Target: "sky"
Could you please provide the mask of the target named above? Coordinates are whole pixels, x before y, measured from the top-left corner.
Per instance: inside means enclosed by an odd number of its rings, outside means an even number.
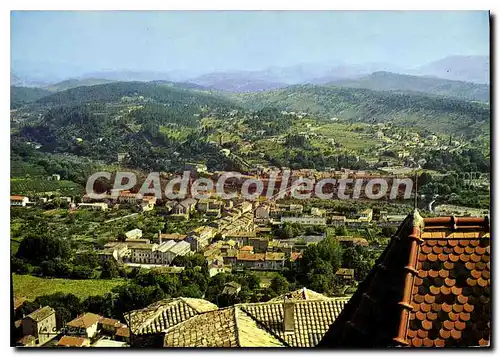
[[[11,62],[35,65],[52,64],[62,70],[88,72],[104,70],[164,71],[177,70],[204,73],[213,71],[244,70],[257,70],[272,66],[284,67],[304,63],[334,63],[355,64],[371,62],[382,62],[412,68],[452,55],[489,55],[489,14],[484,11],[418,11],[351,11],[192,11],[128,11],[12,11],[11,16]]]

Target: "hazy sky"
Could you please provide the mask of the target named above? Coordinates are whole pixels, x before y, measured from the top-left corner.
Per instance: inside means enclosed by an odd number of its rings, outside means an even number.
[[[270,66],[287,66],[308,62],[330,63],[336,61],[348,63],[387,62],[406,67],[415,67],[451,55],[489,55],[489,20],[487,12],[368,12],[320,12],[316,11],[300,12],[273,11],[205,12],[97,12],[18,12],[11,13],[11,61],[30,61],[63,64],[87,71],[111,69],[126,69],[160,71],[175,69],[195,70],[200,72],[237,69],[260,69]]]

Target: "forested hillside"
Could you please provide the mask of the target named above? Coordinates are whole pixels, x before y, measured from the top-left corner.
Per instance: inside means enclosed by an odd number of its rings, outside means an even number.
[[[169,103],[171,106],[182,105],[203,105],[215,107],[227,106],[231,104],[229,100],[223,98],[198,91],[193,91],[162,83],[128,82],[115,82],[106,84],[99,85],[78,87],[52,94],[37,101],[37,104],[42,105],[54,106],[61,105],[72,105],[93,102],[108,103],[120,101],[125,102],[139,99],[151,102]]]
[[[28,143],[42,153],[74,155],[105,163],[116,163],[119,152],[127,155],[124,164],[134,168],[150,170],[180,170],[187,161],[199,160],[206,163],[212,170],[241,169],[241,165],[248,166],[248,162],[265,165],[300,167],[362,167],[368,160],[390,158],[397,154],[398,149],[390,148],[373,157],[374,148],[391,145],[374,137],[377,123],[391,124],[392,128],[386,134],[423,132],[449,137],[473,139],[476,150],[485,151],[489,145],[490,112],[488,104],[413,93],[400,93],[351,88],[305,85],[264,92],[239,94],[223,92],[212,92],[180,83],[158,81],[149,83],[139,82],[118,82],[74,88],[44,96],[35,101],[25,102],[18,112],[13,113],[11,138],[14,143]],[[13,145],[15,156],[18,145]],[[230,155],[221,149],[230,149]],[[322,150],[322,155],[317,155],[317,150]]]
[[[48,86],[43,89],[45,89],[52,92],[56,92],[84,86],[91,86],[109,83],[111,83],[115,81],[105,79],[95,78],[87,78],[85,79],[70,79],[53,84]]]
[[[11,109],[16,109],[28,103],[33,102],[43,97],[52,94],[47,90],[39,88],[24,87],[16,86],[11,86]]]
[[[356,79],[349,79],[331,82],[329,85],[340,87],[361,88],[380,91],[422,92],[426,94],[437,95],[471,101],[477,101],[488,102],[490,95],[489,85],[468,82],[449,80],[433,77],[413,76],[381,71],[367,76]]]
[[[490,116],[489,105],[481,103],[476,103],[441,97],[431,97],[419,94],[383,92],[361,89],[305,85],[288,87],[280,90],[231,96],[249,108],[256,109],[267,107],[276,107],[281,110],[300,112],[306,112],[324,119],[339,118],[346,120],[373,123],[390,121],[399,125],[423,127],[438,132],[447,132],[471,136],[489,130]]]

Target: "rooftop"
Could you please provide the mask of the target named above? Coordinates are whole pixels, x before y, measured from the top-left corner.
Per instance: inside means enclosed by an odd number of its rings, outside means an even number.
[[[69,336],[64,335],[59,341],[58,340],[57,346],[64,347],[82,347],[85,343],[86,339],[81,337]]]
[[[183,240],[188,236],[186,235],[181,234],[177,233],[173,233],[171,234],[160,234],[159,238],[166,240]]]
[[[490,278],[490,245],[489,222],[487,218],[453,217],[422,218],[416,211],[406,218],[368,276],[361,284],[337,320],[332,325],[320,345],[326,347],[375,347],[398,346],[423,347],[487,346],[490,342],[491,297]]]
[[[38,322],[43,320],[50,316],[51,314],[55,314],[55,310],[48,306],[46,306],[44,307],[39,309],[26,316]]]
[[[205,300],[189,298],[174,298],[161,300],[143,309],[130,311],[130,320],[128,314],[125,315],[126,322],[131,327],[133,334],[144,334],[160,332],[170,328],[194,316],[204,312],[215,310],[219,307]]]
[[[285,333],[283,326],[283,301],[262,303],[242,304],[198,315],[167,331],[164,344],[167,347],[304,347],[312,347],[316,345],[340,312],[348,299],[343,297],[338,299],[296,301],[294,305],[294,318],[295,326],[294,331]]]
[[[166,242],[164,242],[157,247],[156,250],[163,252],[166,252],[172,249],[172,247],[176,245],[176,243],[174,240],[170,240]]]
[[[116,329],[115,336],[124,337],[129,337],[130,335],[130,331],[128,327],[120,327]]]
[[[188,242],[182,241],[181,242],[177,242],[169,251],[175,254],[178,254],[187,249],[190,249],[190,245]]]
[[[107,339],[101,339],[92,345],[92,347],[106,347],[104,348],[113,347],[128,347],[127,343],[125,342],[118,341]]]
[[[105,317],[100,317],[99,322],[100,323],[103,325],[113,326],[118,327],[116,326],[120,326],[123,324],[118,320],[114,319]]]
[[[357,245],[368,246],[369,244],[367,240],[363,238],[359,237],[345,236],[337,236],[335,239],[340,242],[350,242]]]
[[[339,299],[337,298],[331,298],[304,287],[303,288],[290,292],[284,294],[270,300],[269,302],[283,302],[285,298],[295,300],[293,301],[300,300],[320,300]]]
[[[262,253],[253,253],[239,252],[237,255],[237,260],[240,261],[264,261],[266,257],[266,254]]]
[[[194,317],[175,327],[169,330],[165,336],[164,343],[164,347],[283,347],[282,343],[277,339],[266,331],[259,329],[256,322],[238,308],[232,307],[205,313]]]
[[[87,328],[99,322],[101,318],[102,317],[98,315],[93,313],[87,312],[71,321],[67,323],[67,326],[74,327],[82,328]]]

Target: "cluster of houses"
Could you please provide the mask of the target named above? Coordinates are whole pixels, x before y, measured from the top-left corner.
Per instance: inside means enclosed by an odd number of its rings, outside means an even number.
[[[167,238],[159,232],[159,244],[153,243],[148,239],[142,238],[142,231],[138,228],[125,233],[126,238],[125,241],[108,242],[105,246],[105,249],[98,253],[102,260],[113,259],[120,262],[135,264],[145,264],[168,265],[172,263],[173,259],[177,256],[184,256],[192,253],[190,244],[185,241],[186,236],[174,235]]]
[[[42,346],[53,347],[128,347],[130,342],[130,332],[127,325],[118,320],[105,317],[92,313],[87,312],[66,323],[64,326],[57,327],[56,312],[52,307],[44,306],[15,322],[15,328],[14,332],[18,339],[16,345],[27,347],[38,347]]]
[[[10,195],[10,206],[19,207],[29,207],[42,205],[46,203],[53,202],[54,198],[38,196],[34,197],[30,197],[22,195]],[[63,196],[57,198],[62,202],[67,202],[70,207],[75,207],[73,201],[72,197],[67,197]]]
[[[131,192],[127,190],[120,190],[116,193],[113,191],[99,199],[93,198],[86,194],[82,198],[82,202],[76,206],[80,208],[100,210],[107,210],[109,207],[121,204],[126,204],[135,206],[144,212],[151,211],[155,206],[157,200],[154,195],[143,195]]]

